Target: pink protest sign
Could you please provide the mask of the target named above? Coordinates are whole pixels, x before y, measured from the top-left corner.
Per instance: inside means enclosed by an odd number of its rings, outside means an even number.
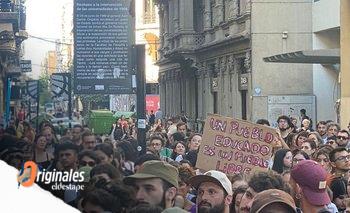
[[[267,170],[268,166],[268,161],[272,154],[272,143],[275,139],[276,135],[276,130],[272,128],[265,126],[237,119],[230,118],[212,114],[208,114],[205,124],[202,142],[198,155],[196,167],[197,167],[206,171],[214,169],[225,173],[230,176],[236,173],[243,172],[249,172],[253,170]]]

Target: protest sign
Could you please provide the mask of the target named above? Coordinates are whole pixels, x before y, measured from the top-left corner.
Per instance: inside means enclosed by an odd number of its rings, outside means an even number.
[[[230,176],[236,173],[245,172],[249,172],[253,170],[267,170],[268,166],[268,161],[272,154],[272,144],[276,137],[276,130],[269,127],[241,120],[210,114],[208,114],[205,124],[202,142],[198,155],[196,167],[197,167],[206,171],[214,169],[225,173]]]

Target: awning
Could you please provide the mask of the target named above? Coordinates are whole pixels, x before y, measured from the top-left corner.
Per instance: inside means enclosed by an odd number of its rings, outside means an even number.
[[[340,62],[340,49],[323,49],[319,50],[314,50],[300,51],[288,53],[280,54],[268,57],[263,58],[264,62],[286,63],[298,63],[319,64],[339,64]]]

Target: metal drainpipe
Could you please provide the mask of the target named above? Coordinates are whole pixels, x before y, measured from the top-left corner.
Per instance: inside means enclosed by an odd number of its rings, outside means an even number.
[[[7,76],[9,77],[6,77],[7,82],[6,86],[7,88],[5,104],[5,127],[9,126],[8,125],[8,123],[10,119],[10,107],[11,91],[11,77]]]

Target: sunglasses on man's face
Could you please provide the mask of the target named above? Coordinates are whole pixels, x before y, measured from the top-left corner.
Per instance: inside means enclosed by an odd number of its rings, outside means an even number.
[[[87,165],[91,167],[94,167],[96,163],[94,161],[90,161],[86,162],[87,161],[81,161],[80,164],[80,166],[87,166]]]
[[[337,143],[335,141],[331,140],[326,143],[331,145]]]

